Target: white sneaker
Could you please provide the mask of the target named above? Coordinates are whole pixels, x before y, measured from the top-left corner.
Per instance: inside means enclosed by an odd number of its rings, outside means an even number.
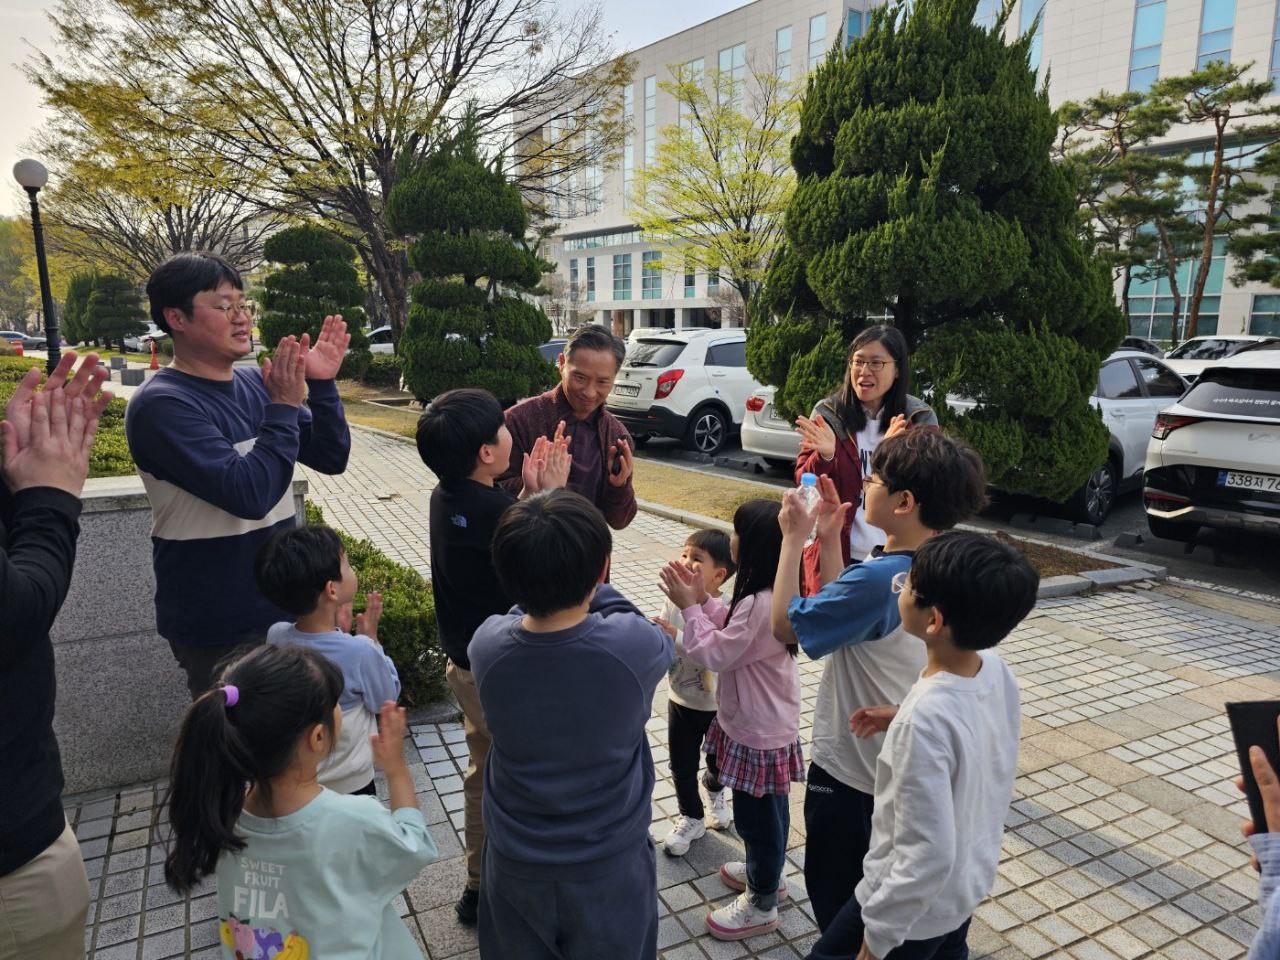
[[[722,865],[719,872],[721,880],[731,889],[745,892],[748,888],[747,882],[746,865],[744,861],[731,861]],[[778,902],[786,901],[789,894],[785,878],[780,876],[777,897]]]
[[[712,937],[721,940],[741,940],[775,931],[778,925],[778,913],[776,907],[768,910],[762,910],[757,907],[751,894],[744,892],[728,905],[708,914],[705,919],[705,924]]]
[[[674,856],[682,856],[688,852],[691,842],[703,837],[707,831],[703,820],[685,816],[679,816],[674,827],[663,842],[664,849],[667,854]]]
[[[707,825],[713,830],[727,830],[733,823],[733,813],[729,801],[729,788],[723,788],[722,790],[709,794],[710,802],[710,809],[707,818]]]

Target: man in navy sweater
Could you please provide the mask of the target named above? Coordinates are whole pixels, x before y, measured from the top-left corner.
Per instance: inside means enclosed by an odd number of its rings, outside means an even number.
[[[77,354],[68,350],[39,394],[40,369],[29,370],[5,408],[0,494],[0,736],[0,957],[84,958],[83,928],[90,895],[80,849],[60,803],[63,781],[58,744],[52,727],[56,696],[54,653],[49,632],[70,586],[79,529],[80,499],[99,417],[111,395],[96,395],[107,374],[91,353],[71,380],[67,378]]]
[[[331,475],[345,471],[351,440],[334,380],[350,339],[341,317],[327,317],[314,345],[306,334],[282,339],[272,359],[260,367],[233,365],[252,351],[253,312],[245,300],[243,282],[233,266],[211,253],[187,253],[172,257],[153,272],[147,286],[152,320],[173,338],[174,360],[134,394],[127,408],[125,433],[152,506],[157,627],[185,672],[193,699],[212,685],[216,664],[239,647],[262,642],[270,625],[288,617],[262,596],[253,577],[253,561],[259,547],[278,529],[296,523],[291,486],[296,462]]]

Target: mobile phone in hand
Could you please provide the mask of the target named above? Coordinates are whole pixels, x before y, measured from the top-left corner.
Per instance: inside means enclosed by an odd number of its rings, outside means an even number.
[[[620,475],[623,465],[623,461],[622,452],[623,448],[626,444],[626,440],[620,440],[616,442],[617,454],[614,458],[611,467],[611,473],[615,476]]]
[[[1267,825],[1261,794],[1254,775],[1249,753],[1251,746],[1261,747],[1273,769],[1280,772],[1280,737],[1277,730],[1277,718],[1280,714],[1280,700],[1226,703],[1226,708],[1241,770],[1252,821],[1257,833],[1280,830],[1280,824]]]

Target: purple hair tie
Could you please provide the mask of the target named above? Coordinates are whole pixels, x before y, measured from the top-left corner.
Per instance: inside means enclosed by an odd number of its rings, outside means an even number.
[[[239,699],[239,690],[235,685],[227,684],[222,688],[226,698],[226,707],[229,708],[236,706]]]

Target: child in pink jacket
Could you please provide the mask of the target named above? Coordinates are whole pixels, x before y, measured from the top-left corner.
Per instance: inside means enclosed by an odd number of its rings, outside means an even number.
[[[717,762],[722,784],[733,789],[735,820],[746,847],[746,861],[723,864],[719,875],[729,887],[743,892],[734,902],[707,915],[706,926],[713,937],[734,941],[770,932],[778,926],[777,902],[787,896],[782,874],[789,827],[789,791],[791,782],[804,780],[804,762],[799,740],[800,688],[795,646],[784,646],[773,635],[770,623],[771,596],[782,542],[778,501],[756,500],[744,504],[735,512],[731,554],[738,567],[730,605],[708,596],[693,573],[679,563],[669,563],[661,572],[661,589],[682,611],[685,623],[684,646],[688,659],[718,673],[717,715],[707,732],[703,750]]]

